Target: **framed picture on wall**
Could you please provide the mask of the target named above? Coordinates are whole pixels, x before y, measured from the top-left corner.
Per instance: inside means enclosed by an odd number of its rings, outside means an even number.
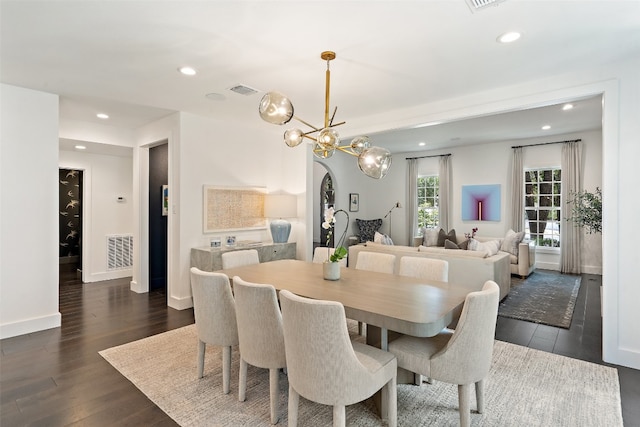
[[[352,212],[358,212],[359,210],[359,194],[357,193],[350,193],[349,211]]]
[[[168,185],[163,185],[162,188],[162,216],[168,216],[169,207],[168,198]]]

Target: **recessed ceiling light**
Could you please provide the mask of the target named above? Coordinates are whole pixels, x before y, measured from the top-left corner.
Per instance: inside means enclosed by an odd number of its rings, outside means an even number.
[[[421,142],[417,145],[421,146],[425,146],[427,144],[425,142]]]
[[[196,74],[196,70],[190,67],[184,66],[185,67],[181,67],[177,70],[181,73],[185,75],[192,76]]]
[[[78,150],[85,150],[86,148],[86,146],[80,145],[75,145],[75,147],[74,148]]]
[[[100,118],[101,119],[108,119],[109,117],[110,116],[104,113],[99,113],[95,115],[97,116],[96,117]]]
[[[506,32],[498,37],[496,40],[501,43],[509,43],[513,42],[517,40],[522,36],[519,32]]]
[[[213,101],[221,101],[226,99],[224,95],[219,93],[209,93],[205,95],[206,98]]]
[[[569,110],[573,108],[574,107],[573,104],[567,103],[569,104],[566,104],[561,108],[566,111],[567,110]]]
[[[548,130],[552,127],[549,125],[545,125],[540,129],[544,130]]]

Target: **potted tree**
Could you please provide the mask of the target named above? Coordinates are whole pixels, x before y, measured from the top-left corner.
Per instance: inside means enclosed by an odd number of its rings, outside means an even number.
[[[601,189],[597,187],[594,193],[586,191],[580,191],[572,194],[572,198],[567,203],[572,205],[570,216],[565,220],[574,222],[577,225],[585,229],[588,234],[597,233],[602,233],[602,196]]]

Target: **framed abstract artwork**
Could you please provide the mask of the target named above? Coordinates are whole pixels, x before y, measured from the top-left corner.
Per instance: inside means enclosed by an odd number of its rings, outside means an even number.
[[[498,183],[491,185],[468,185],[462,186],[462,195],[461,199],[462,217],[462,221],[500,221],[501,207],[501,187]]]
[[[266,188],[262,187],[227,187],[208,185],[203,185],[203,233],[238,230],[254,230],[267,228],[267,223],[264,214],[264,204]]]

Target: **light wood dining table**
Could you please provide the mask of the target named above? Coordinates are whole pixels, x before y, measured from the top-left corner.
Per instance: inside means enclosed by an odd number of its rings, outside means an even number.
[[[341,278],[336,281],[324,280],[322,264],[295,260],[279,260],[218,271],[227,275],[231,279],[236,275],[249,282],[271,284],[278,290],[286,289],[297,295],[314,299],[338,301],[343,304],[347,317],[367,324],[367,343],[374,345],[386,350],[388,342],[386,331],[395,331],[401,334],[422,337],[434,336],[452,321],[453,313],[461,308],[467,292],[445,282],[431,281],[404,276],[341,267]],[[371,326],[380,328],[381,333],[376,335]]]

